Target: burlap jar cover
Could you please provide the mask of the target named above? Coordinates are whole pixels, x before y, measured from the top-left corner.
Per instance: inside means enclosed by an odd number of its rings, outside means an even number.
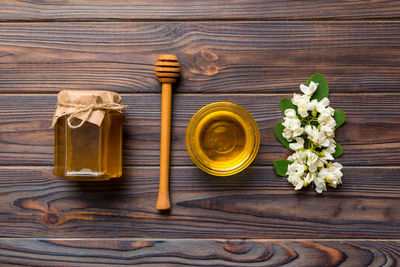
[[[122,114],[122,110],[128,107],[128,106],[120,104],[121,98],[119,94],[109,91],[103,91],[97,90],[91,91],[65,90],[58,93],[58,105],[52,120],[52,126],[53,128],[59,118],[63,116],[67,116],[67,123],[70,128],[80,128],[85,122],[89,122],[99,126],[102,124],[106,112],[112,111],[116,111]],[[74,117],[81,121],[74,126],[73,121]]]

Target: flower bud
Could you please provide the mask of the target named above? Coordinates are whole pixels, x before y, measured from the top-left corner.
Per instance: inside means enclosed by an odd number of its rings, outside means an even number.
[[[311,113],[313,117],[316,117],[317,115],[317,111],[315,110],[313,110],[312,113]]]

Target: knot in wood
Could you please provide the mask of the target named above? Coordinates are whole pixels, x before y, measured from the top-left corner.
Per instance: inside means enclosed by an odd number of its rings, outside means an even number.
[[[44,222],[46,222],[48,224],[54,224],[58,223],[59,219],[58,215],[54,213],[46,213],[43,217]]]
[[[211,50],[209,49],[202,49],[201,52],[201,58],[202,58],[207,61],[212,62],[214,62],[218,60],[219,59],[218,55]]]

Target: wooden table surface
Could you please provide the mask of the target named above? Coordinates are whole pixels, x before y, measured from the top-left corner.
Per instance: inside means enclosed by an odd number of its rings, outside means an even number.
[[[155,266],[188,264],[194,266],[400,266],[400,1],[321,1],[251,0],[235,1],[221,0],[85,1],[79,0],[33,1],[1,0],[0,5],[0,266],[112,266],[143,264]],[[125,112],[128,121],[124,129],[124,178],[104,182],[72,182],[53,176],[53,130],[49,128],[56,103],[56,94],[63,89],[95,89],[112,90],[122,94],[123,102],[131,107]],[[281,119],[279,100],[294,93],[315,72],[323,73],[331,87],[331,106],[347,113],[347,123],[337,131],[337,141],[343,145],[344,154],[338,161],[344,165],[343,185],[319,195],[309,188],[296,193],[288,182],[274,173],[271,161],[288,156],[288,152],[274,137],[274,124]],[[191,162],[184,144],[186,126],[194,113],[201,107],[215,101],[233,101],[245,107],[257,121],[261,134],[261,146],[257,157],[250,167],[238,175],[223,178],[206,175]],[[153,66],[158,54],[176,53],[182,65],[182,78],[174,90],[170,179],[172,206],[170,214],[159,214],[155,208],[158,187],[160,118],[160,86],[154,76]]]

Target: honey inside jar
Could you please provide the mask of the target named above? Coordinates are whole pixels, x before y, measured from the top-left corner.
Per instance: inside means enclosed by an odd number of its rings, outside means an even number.
[[[122,117],[119,113],[114,112],[110,112],[105,115],[101,127],[87,122],[77,129],[71,129],[67,124],[65,117],[60,118],[55,125],[55,175],[62,176],[72,180],[106,180],[112,178],[120,177],[122,174]]]
[[[241,171],[249,165],[254,158],[258,150],[259,142],[259,137],[258,128],[255,122],[249,113],[241,107],[235,104],[227,102],[218,102],[206,106],[198,111],[193,117],[187,129],[186,144],[189,154],[196,165],[203,170],[213,175],[224,176],[234,174]]]

